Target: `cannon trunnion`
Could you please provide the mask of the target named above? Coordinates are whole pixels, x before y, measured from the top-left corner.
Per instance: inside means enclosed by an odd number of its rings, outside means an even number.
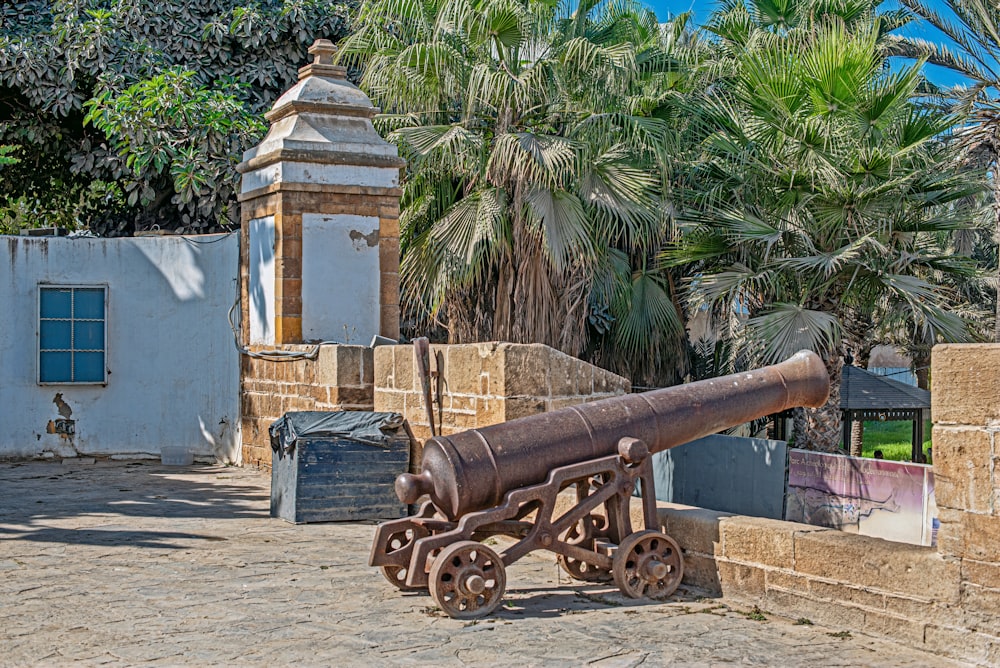
[[[544,549],[555,553],[562,568],[572,577],[586,581],[613,581],[627,597],[665,599],[677,589],[683,576],[683,556],[675,540],[658,531],[650,455],[763,416],[799,406],[821,407],[829,395],[829,378],[820,358],[804,350],[783,363],[761,369],[640,394],[611,398],[426,441],[421,473],[400,475],[395,484],[400,501],[411,504],[429,495],[415,516],[383,523],[377,528],[369,562],[400,590],[428,590],[441,609],[455,619],[485,616],[500,606],[506,586],[505,568],[533,550]],[[637,487],[641,492],[644,530],[634,531],[628,505]],[[573,487],[576,503],[556,517],[556,496]],[[499,552],[481,541],[497,536],[508,536],[514,542]]]

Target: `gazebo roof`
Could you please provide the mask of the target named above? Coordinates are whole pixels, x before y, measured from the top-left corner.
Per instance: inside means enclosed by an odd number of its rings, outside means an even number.
[[[842,410],[926,409],[930,408],[930,392],[883,376],[878,376],[858,367],[845,364],[842,369],[842,377],[840,391],[840,406]]]

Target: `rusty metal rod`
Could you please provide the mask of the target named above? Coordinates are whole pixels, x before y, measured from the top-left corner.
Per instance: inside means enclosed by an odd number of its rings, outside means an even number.
[[[822,361],[817,354],[803,350],[782,363],[757,370],[642,393],[610,398],[450,435],[430,438],[424,445],[421,473],[399,475],[395,487],[401,502],[411,504],[427,493],[440,513],[453,520],[469,512],[496,506],[510,490],[542,483],[554,468],[615,454],[622,437],[640,438],[653,454],[773,413],[800,406],[820,407],[829,395],[829,376]]]

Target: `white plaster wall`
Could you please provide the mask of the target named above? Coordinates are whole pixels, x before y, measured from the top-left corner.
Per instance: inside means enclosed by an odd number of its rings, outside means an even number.
[[[277,162],[262,168],[245,173],[242,177],[241,192],[245,193],[279,183],[320,184],[328,184],[383,188],[395,188],[399,186],[399,169],[395,168],[291,162]],[[328,151],[330,145],[323,145]]]
[[[249,221],[248,240],[249,278],[248,285],[250,340],[251,344],[275,344],[275,219],[273,215]]]
[[[162,446],[183,446],[197,455],[235,462],[239,449],[239,358],[227,316],[238,291],[238,234],[189,237],[148,237],[123,239],[0,237],[0,248],[6,253],[0,264],[0,412],[0,457],[99,455],[159,455]],[[63,284],[104,284],[108,285],[107,340],[108,385],[37,385],[37,287],[40,282]],[[73,437],[47,433],[47,423],[62,417],[55,402],[57,393],[76,423]]]
[[[302,298],[302,327],[304,340],[367,345],[379,331],[380,270],[378,236],[379,218],[353,215],[335,215],[303,214]]]

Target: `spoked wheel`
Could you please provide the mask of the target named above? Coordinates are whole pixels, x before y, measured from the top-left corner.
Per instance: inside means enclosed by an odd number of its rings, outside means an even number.
[[[680,548],[674,540],[667,535],[654,531],[641,531],[629,535],[619,546],[613,560],[613,575],[615,583],[624,594],[632,598],[646,597],[656,600],[664,600],[674,593],[681,582],[683,575],[683,559]]]
[[[565,555],[559,554],[556,561],[562,569],[574,579],[590,582],[609,582],[612,578],[612,572],[589,563]],[[562,540],[573,545],[577,545],[593,551],[595,530],[606,530],[607,520],[601,516],[591,515],[570,527],[563,536]],[[596,524],[600,522],[600,527]]]
[[[405,549],[407,560],[417,537],[417,533],[412,527],[392,534],[388,538],[386,542],[386,554],[392,554]],[[420,591],[423,587],[413,587],[406,585],[407,566],[391,564],[379,567],[386,580],[401,591]]]
[[[505,591],[506,582],[505,567],[499,555],[491,549],[480,543],[472,541],[461,541],[444,548],[434,560],[429,575],[430,593],[436,604],[452,618],[469,619],[488,615],[500,605]]]
[[[381,572],[387,581],[401,591],[422,591],[423,587],[412,587],[406,584],[407,567],[396,565],[386,565],[380,567]]]
[[[557,561],[560,567],[569,575],[575,579],[588,582],[607,582],[612,580],[613,576],[611,571],[564,555],[557,555]]]

